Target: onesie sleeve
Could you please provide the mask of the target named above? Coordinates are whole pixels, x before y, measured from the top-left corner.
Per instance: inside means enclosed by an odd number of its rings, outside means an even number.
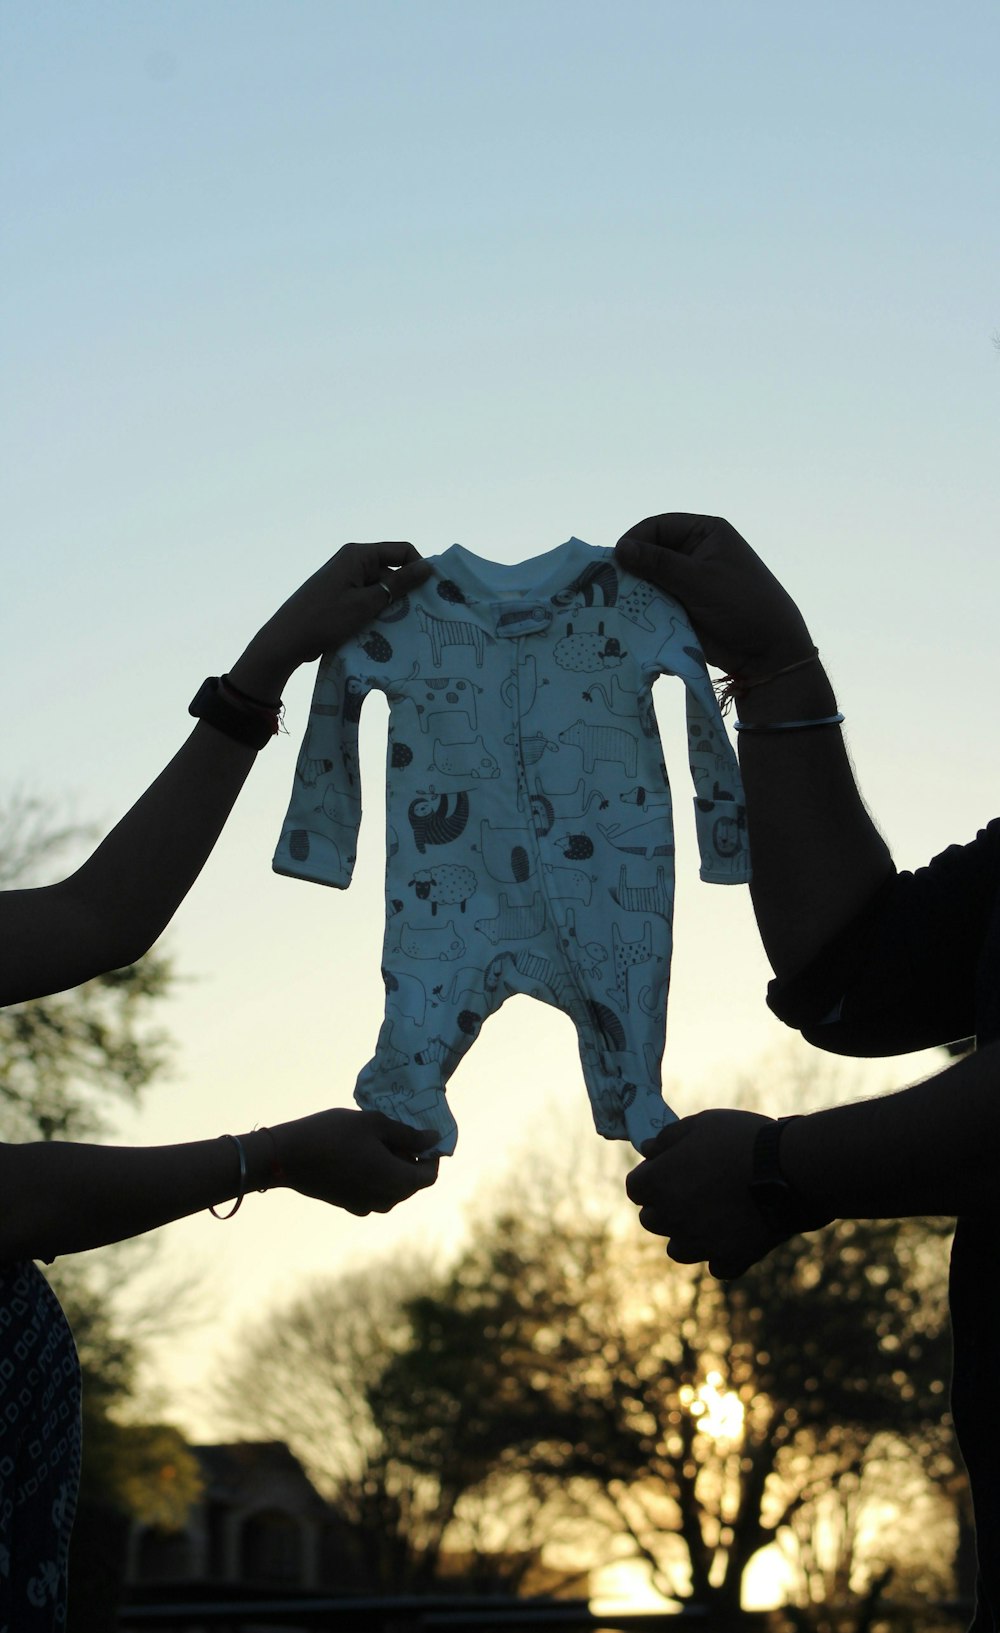
[[[352,642],[321,659],[312,697],[308,723],[298,757],[291,798],[272,863],[275,872],[343,889],[349,886],[353,872],[362,810],[358,748],[359,720],[364,699],[377,683],[376,677],[361,672],[364,658]]]
[[[748,883],[751,875],[744,794],[737,758],[728,738],[703,653],[682,605],[673,598],[659,591],[647,609],[647,617],[655,627],[655,654],[649,667],[652,674],[676,676],[685,683],[689,766],[695,793],[694,803],[696,830],[701,860],[700,877],[707,882],[726,884]]]

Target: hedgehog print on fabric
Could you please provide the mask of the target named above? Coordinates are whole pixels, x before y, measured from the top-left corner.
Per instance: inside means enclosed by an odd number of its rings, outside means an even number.
[[[749,861],[741,781],[702,655],[686,615],[677,601],[619,568],[613,552],[573,540],[516,566],[485,561],[457,544],[432,560],[433,576],[320,664],[290,804],[272,865],[281,873],[345,889],[351,880],[362,808],[356,737],[364,698],[375,689],[388,698],[386,923],[383,962],[386,1009],[374,1056],[360,1073],[354,1095],[361,1106],[440,1133],[438,1152],[452,1152],[458,1132],[444,1093],[448,1079],[490,1015],[514,992],[563,1009],[573,1020],[596,1128],[605,1138],[628,1139],[638,1148],[674,1117],[659,1090],[672,942],[674,858],[671,795],[650,693],[657,676],[677,676],[686,688],[688,743],[702,879],[718,884],[748,881]]]

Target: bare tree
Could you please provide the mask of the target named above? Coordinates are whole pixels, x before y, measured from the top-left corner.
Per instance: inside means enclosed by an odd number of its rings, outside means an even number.
[[[369,1395],[393,1355],[409,1348],[413,1337],[405,1301],[433,1282],[429,1265],[415,1261],[356,1273],[328,1282],[316,1283],[242,1337],[235,1364],[217,1394],[220,1412],[225,1425],[252,1438],[279,1438],[291,1445],[322,1492],[332,1501],[354,1547],[358,1582],[404,1590],[434,1579],[444,1533],[452,1519],[459,1491],[451,1468],[417,1472],[370,1410]]]
[[[949,1564],[957,1538],[956,1514],[948,1497],[927,1475],[914,1448],[893,1434],[878,1434],[867,1446],[861,1470],[847,1475],[814,1502],[795,1512],[782,1538],[783,1550],[799,1581],[794,1602],[805,1614],[799,1620],[814,1633],[839,1633],[846,1628],[862,1633],[884,1608],[883,1600],[890,1596],[895,1606],[918,1610],[948,1594],[952,1586]]]
[[[492,1435],[505,1436],[507,1466],[590,1484],[594,1514],[628,1540],[662,1593],[730,1616],[739,1608],[743,1578],[754,1555],[865,1470],[873,1439],[888,1428],[909,1436],[927,1470],[953,1473],[950,1427],[941,1420],[947,1364],[943,1241],[935,1225],[843,1222],[815,1238],[779,1249],[738,1283],[719,1284],[700,1267],[677,1267],[613,1216],[561,1218],[549,1207],[522,1197],[461,1260],[442,1300],[414,1312],[421,1353],[490,1352],[497,1384],[490,1412],[487,1373],[479,1369],[482,1414]],[[425,1383],[409,1356],[401,1356],[383,1386],[400,1416],[412,1413],[411,1456],[425,1457],[420,1425],[428,1399],[450,1385],[440,1364]]]
[[[16,1140],[89,1137],[108,1128],[116,1103],[134,1103],[165,1068],[168,1043],[150,1017],[170,990],[173,975],[168,959],[154,951],[136,964],[105,974],[77,989],[0,1009],[0,1137]],[[71,1322],[84,1375],[84,1457],[81,1488],[84,1500],[107,1503],[161,1523],[180,1523],[198,1487],[197,1465],[176,1430],[126,1421],[135,1414],[136,1376],[143,1346],[163,1320],[165,1289],[160,1275],[157,1301],[132,1298],[127,1322],[118,1301],[124,1285],[132,1292],[154,1249],[148,1242],[121,1244],[57,1262],[48,1273]],[[28,887],[63,869],[67,856],[93,843],[93,830],[77,821],[61,821],[45,801],[17,792],[0,802],[0,888]],[[181,1305],[194,1297],[191,1276],[170,1284],[172,1326]]]
[[[817,1571],[833,1569],[814,1544],[824,1515],[838,1514],[844,1541],[834,1586],[849,1593],[839,1631],[863,1626],[865,1595],[885,1566],[916,1581],[894,1526],[874,1548],[863,1535],[877,1497],[890,1483],[886,1436],[904,1437],[913,1457],[907,1478],[931,1492],[958,1478],[943,1404],[948,1362],[945,1230],[936,1222],[844,1222],[784,1246],[736,1283],[718,1283],[701,1267],[677,1267],[619,1201],[620,1156],[602,1174],[542,1164],[507,1181],[474,1226],[470,1243],[449,1272],[374,1270],[319,1286],[266,1320],[243,1345],[226,1390],[240,1428],[287,1438],[352,1524],[364,1554],[366,1580],[384,1588],[426,1582],[439,1570],[444,1550],[480,1552],[511,1556],[510,1581],[524,1580],[523,1561],[570,1550],[593,1566],[628,1546],[666,1596],[713,1610],[723,1623],[738,1609],[746,1568],[760,1550],[779,1539],[798,1573],[803,1625],[815,1609]],[[928,1554],[919,1569],[945,1571],[946,1535],[936,1561]]]
[[[13,1140],[91,1137],[107,1128],[113,1102],[135,1103],[145,1088],[166,1068],[166,1036],[150,1024],[151,1009],[169,993],[174,974],[166,957],[154,951],[135,964],[102,975],[73,990],[0,1009],[0,1137]],[[16,793],[0,805],[0,889],[31,885],[54,870],[56,863],[94,836],[82,823],[58,823],[44,801]]]

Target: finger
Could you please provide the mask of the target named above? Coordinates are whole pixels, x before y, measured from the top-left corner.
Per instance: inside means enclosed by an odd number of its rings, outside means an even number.
[[[419,558],[399,567],[386,576],[386,580],[392,589],[394,599],[400,599],[406,594],[415,589],[434,574],[430,561]]]
[[[379,541],[369,547],[376,554],[379,565],[397,568],[422,559],[411,541]]]
[[[439,1130],[419,1128],[379,1113],[382,1121],[378,1131],[380,1136],[393,1152],[398,1153],[410,1152],[414,1154],[427,1151],[441,1139]]]
[[[648,1160],[629,1172],[625,1181],[625,1187],[628,1198],[637,1206],[652,1205],[656,1209],[658,1204],[662,1204],[665,1192],[664,1177],[654,1169]]]
[[[413,545],[408,541],[349,541],[338,554],[348,556],[360,578],[360,588],[377,584],[385,569],[395,567],[411,561],[418,555]]]
[[[643,519],[628,529],[622,534],[617,542],[619,546],[633,542],[646,542],[655,544],[659,541],[663,525],[668,519],[667,515],[654,515]]]
[[[644,1158],[648,1160],[660,1154],[674,1146],[690,1132],[690,1119],[678,1119],[662,1127],[656,1135],[643,1142],[641,1149]]]
[[[630,1201],[639,1206],[649,1201],[655,1189],[651,1176],[648,1162],[644,1161],[628,1173],[625,1180],[626,1194]]]
[[[638,1205],[653,1202],[658,1198],[662,1199],[668,1188],[666,1165],[660,1159],[664,1153],[658,1152],[652,1154],[627,1174],[625,1181],[626,1194],[632,1202]]]
[[[718,1280],[727,1281],[738,1279],[751,1267],[755,1260],[746,1261],[711,1258],[708,1264],[709,1273]]]
[[[626,531],[618,541],[618,545],[624,545],[628,549],[637,544],[647,544],[656,548],[685,553],[690,553],[695,550],[712,518],[690,513],[665,513],[646,518]]]
[[[387,1213],[400,1203],[407,1200],[419,1191],[431,1187],[437,1179],[439,1165],[437,1159],[406,1164],[405,1175],[398,1176],[393,1175],[391,1182],[383,1188],[380,1201],[373,1205],[376,1212]]]
[[[655,1208],[644,1207],[640,1210],[639,1217],[640,1224],[648,1233],[664,1236],[671,1236],[674,1231],[674,1222],[667,1222],[661,1211]]]
[[[667,1255],[675,1262],[685,1264],[701,1263],[709,1258],[709,1251],[706,1244],[699,1242],[695,1239],[676,1236],[670,1238],[667,1247]]]
[[[629,571],[656,584],[683,601],[686,592],[690,592],[700,578],[698,567],[675,548],[638,540],[623,541],[616,546],[616,556]]]
[[[430,563],[422,559],[418,559],[398,568],[383,567],[374,580],[357,589],[356,593],[365,599],[361,602],[361,611],[365,618],[375,618],[390,605],[403,599],[405,595],[425,581],[433,572]]]
[[[408,1171],[409,1194],[416,1190],[429,1188],[436,1182],[439,1171],[439,1158],[422,1160],[418,1163],[411,1166]]]

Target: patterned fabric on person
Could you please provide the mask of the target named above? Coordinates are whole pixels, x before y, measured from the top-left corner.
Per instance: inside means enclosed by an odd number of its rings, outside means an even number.
[[[41,1272],[32,1262],[0,1266],[0,1633],[60,1633],[66,1627],[68,1551],[80,1474],[80,1370],[73,1339],[61,1307]]]
[[[279,872],[342,888],[351,880],[361,813],[357,744],[361,703],[375,689],[388,697],[386,934],[383,955],[386,1008],[375,1056],[361,1072],[354,1095],[362,1106],[439,1133],[438,1151],[451,1152],[457,1135],[443,1087],[489,1017],[510,994],[525,994],[561,1009],[573,1020],[596,1129],[608,1139],[630,1139],[637,1148],[674,1117],[660,1094],[675,893],[672,800],[650,693],[658,676],[669,675],[683,683],[702,879],[732,885],[750,877],[741,781],[702,653],[680,603],[619,568],[612,551],[572,540],[545,555],[510,566],[482,560],[457,545],[432,560],[433,576],[321,662],[289,810],[273,863]]]

